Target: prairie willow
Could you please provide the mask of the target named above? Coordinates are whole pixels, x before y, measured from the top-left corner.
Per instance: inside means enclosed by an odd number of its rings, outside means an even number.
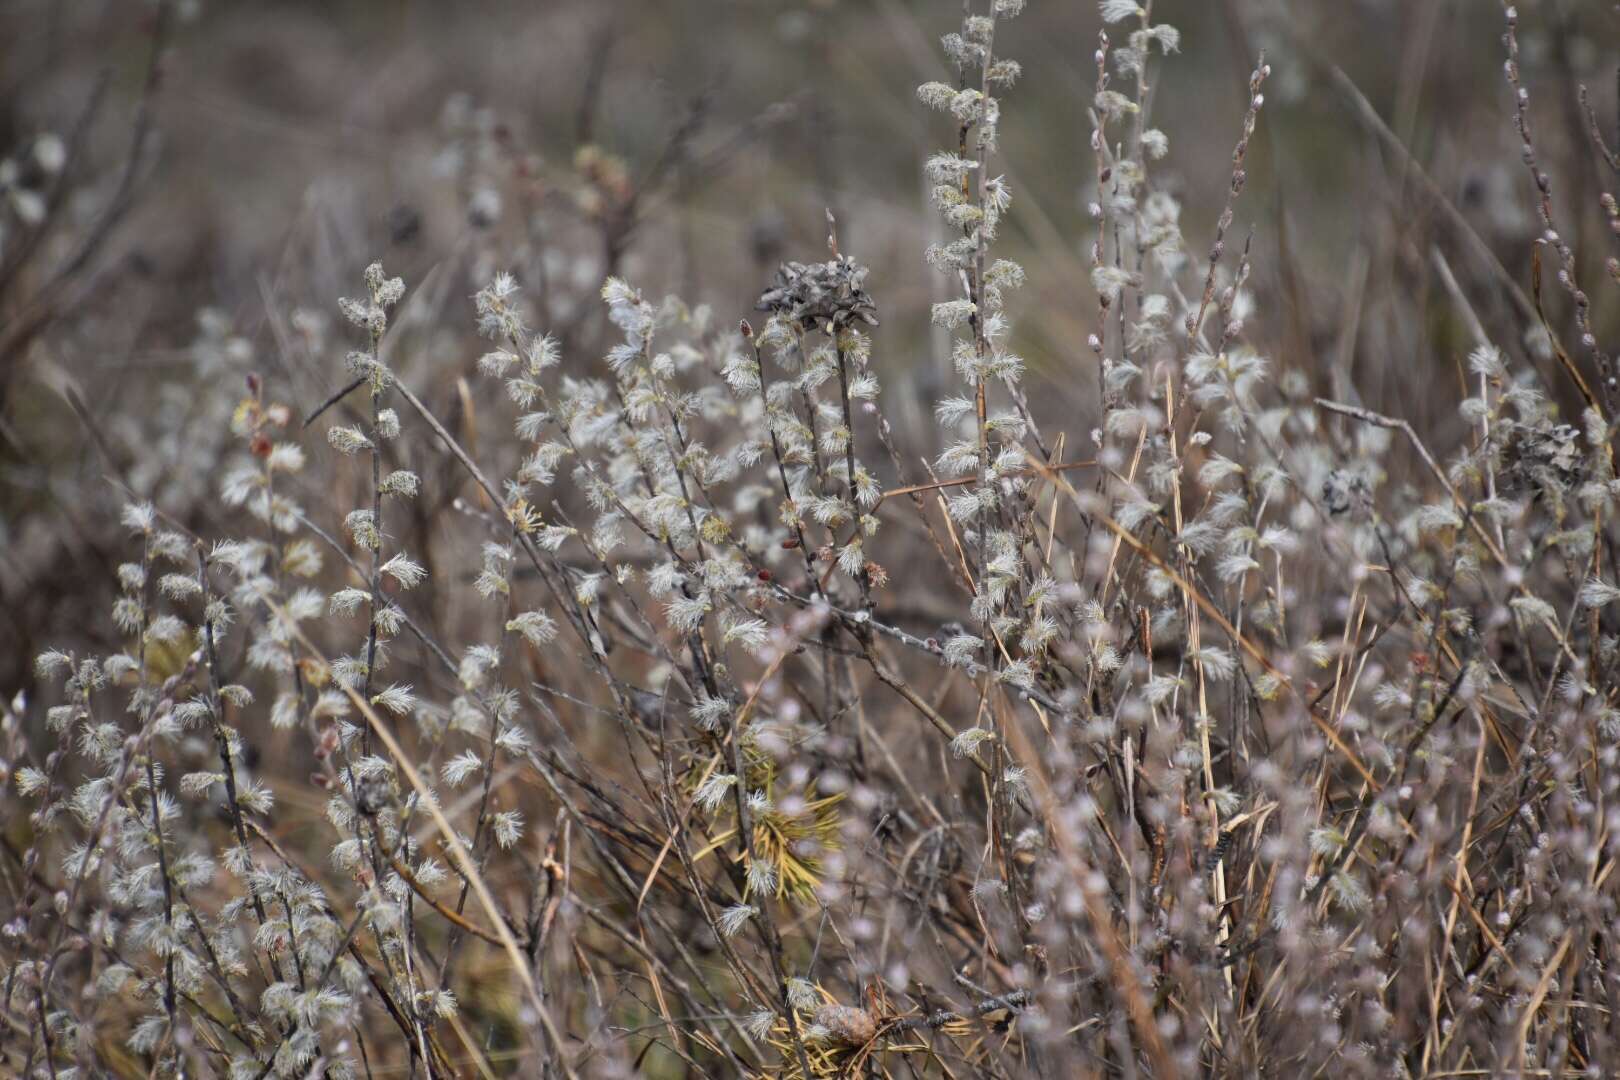
[[[453,100],[437,164],[454,180],[469,231],[439,272],[410,284],[372,262],[343,297],[273,320],[277,374],[254,373],[256,338],[208,310],[163,414],[188,419],[134,462],[103,625],[36,658],[36,687],[5,705],[4,1069],[27,1076],[883,1075],[1605,1075],[1615,1072],[1617,647],[1611,324],[1572,231],[1592,208],[1558,201],[1513,9],[1505,12],[1504,77],[1539,238],[1526,293],[1457,214],[1419,259],[1441,288],[1381,300],[1410,324],[1464,327],[1457,423],[1375,409],[1340,368],[1315,373],[1281,327],[1297,315],[1258,282],[1282,221],[1248,203],[1271,87],[1300,79],[1299,57],[1255,58],[1246,82],[1219,88],[1237,117],[1219,174],[1201,177],[1154,120],[1158,88],[1188,40],[1144,2],[1109,0],[1080,78],[1076,220],[1049,223],[1079,256],[1074,282],[1007,258],[1031,223],[1001,136],[1020,123],[1019,0],[991,0],[943,37],[944,77],[919,87],[918,122],[939,147],[920,165],[939,224],[912,281],[887,279],[866,236],[827,215],[828,243],[758,275],[754,303],[692,304],[639,287],[631,242],[652,208],[677,204],[710,159],[700,102],[645,164],[590,138],[560,167],[487,110]],[[78,141],[39,135],[0,163],[0,310],[25,312],[7,288],[35,288]],[[933,287],[932,326],[956,381],[926,402],[938,429],[898,421],[889,404],[912,391],[904,295]],[[1450,204],[1349,79],[1324,59],[1323,71],[1436,207]],[[1212,220],[1186,223],[1177,192],[1201,186]],[[1618,158],[1586,109],[1603,186]],[[1053,386],[1089,403],[1083,418],[1046,400]],[[747,153],[765,119],[713,153]],[[473,294],[457,330],[456,275]],[[206,513],[179,495],[205,481]],[[1050,297],[1089,284],[1057,313]]]

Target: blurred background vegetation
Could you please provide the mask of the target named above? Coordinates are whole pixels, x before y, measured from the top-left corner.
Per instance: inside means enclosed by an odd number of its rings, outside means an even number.
[[[778,260],[821,258],[831,208],[844,249],[867,263],[883,319],[876,350],[897,422],[922,424],[949,368],[944,348],[927,327],[927,305],[948,287],[921,260],[939,225],[928,209],[920,162],[954,135],[914,100],[918,82],[948,77],[936,44],[961,11],[947,2],[436,2],[119,3],[12,0],[0,5],[0,152],[21,163],[44,132],[72,147],[52,225],[0,291],[0,688],[27,686],[29,658],[46,644],[101,649],[121,535],[113,520],[125,486],[207,536],[218,507],[214,466],[229,446],[228,419],[250,371],[301,415],[342,384],[341,343],[323,325],[373,257],[426,293],[431,325],[412,337],[407,369],[448,406],[480,351],[467,298],[499,267],[518,272],[577,366],[600,356],[602,320],[593,296],[605,274],[618,271],[654,296],[673,290],[728,321],[748,314]],[[1184,199],[1183,230],[1199,258],[1225,197],[1248,73],[1261,49],[1274,68],[1232,240],[1253,245],[1255,310],[1246,329],[1278,370],[1418,423],[1439,452],[1464,434],[1453,404],[1471,339],[1436,275],[1444,261],[1509,356],[1547,365],[1537,341],[1523,341],[1508,280],[1528,292],[1536,227],[1502,68],[1501,11],[1489,0],[1159,0],[1153,15],[1181,29],[1181,56],[1165,66],[1153,117],[1172,145],[1158,171]],[[1096,165],[1087,144],[1099,22],[1095,3],[1042,1],[1009,26],[997,50],[1022,62],[1025,76],[1008,95],[1000,163],[1019,196],[1000,249],[1030,271],[1013,308],[1036,403],[1076,436],[1095,424],[1096,371],[1085,341],[1097,308],[1087,279]],[[1600,330],[1616,328],[1595,159],[1575,87],[1589,83],[1602,130],[1613,131],[1620,16],[1607,0],[1526,4],[1522,39],[1539,145],[1566,229],[1576,231]],[[1547,289],[1548,317],[1563,336],[1571,334],[1563,291]],[[10,210],[0,268],[28,235]],[[476,435],[475,408],[457,420]]]

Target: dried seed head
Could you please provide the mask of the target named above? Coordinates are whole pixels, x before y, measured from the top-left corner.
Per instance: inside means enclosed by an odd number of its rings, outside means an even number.
[[[785,316],[803,329],[810,330],[829,325],[834,332],[861,322],[874,327],[878,324],[876,305],[863,285],[869,270],[847,256],[840,256],[830,261],[808,265],[796,262],[784,263],[778,270],[775,283],[761,295],[757,310]]]

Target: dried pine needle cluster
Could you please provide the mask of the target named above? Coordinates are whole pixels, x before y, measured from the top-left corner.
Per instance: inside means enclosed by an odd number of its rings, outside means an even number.
[[[472,313],[483,339],[453,408],[421,387],[436,332],[414,286],[373,263],[335,307],[346,329],[306,315],[295,330],[341,390],[305,420],[271,378],[254,377],[193,435],[227,462],[207,478],[235,527],[202,536],[155,504],[129,502],[107,652],[65,647],[37,657],[38,689],[6,705],[0,1072],[24,1077],[717,1076],[1604,1076],[1620,1066],[1616,1017],[1620,588],[1613,547],[1619,390],[1534,143],[1513,10],[1506,12],[1507,77],[1553,278],[1573,313],[1574,345],[1521,293],[1542,366],[1479,333],[1460,410],[1469,437],[1438,451],[1404,420],[1315,395],[1308,376],[1259,352],[1249,244],[1233,233],[1270,67],[1255,65],[1213,235],[1195,243],[1155,171],[1171,143],[1151,122],[1152,90],[1181,37],[1133,0],[1102,0],[1090,100],[1092,332],[1065,362],[1096,391],[1097,427],[1071,431],[1032,403],[1013,320],[1025,270],[996,251],[1015,202],[997,140],[1020,68],[997,44],[1023,0],[993,0],[943,39],[953,77],[918,89],[941,147],[924,167],[944,232],[925,257],[945,296],[932,310],[958,384],[932,406],[937,433],[891,427],[882,400],[884,289],[830,220],[829,251],[784,264],[748,313],[650,297],[614,273],[587,310],[564,317],[515,274],[488,267]],[[594,146],[576,160],[582,215],[620,252],[639,193],[625,165]],[[63,142],[50,138],[0,168],[7,231],[26,238],[51,209],[25,181],[64,170]],[[498,223],[501,197],[481,180],[489,126],[462,114],[451,123],[475,221]],[[201,371],[228,371],[239,345],[211,321],[194,349]],[[903,610],[918,589],[951,615],[923,628]],[[611,339],[599,360],[569,351],[602,316]]]

